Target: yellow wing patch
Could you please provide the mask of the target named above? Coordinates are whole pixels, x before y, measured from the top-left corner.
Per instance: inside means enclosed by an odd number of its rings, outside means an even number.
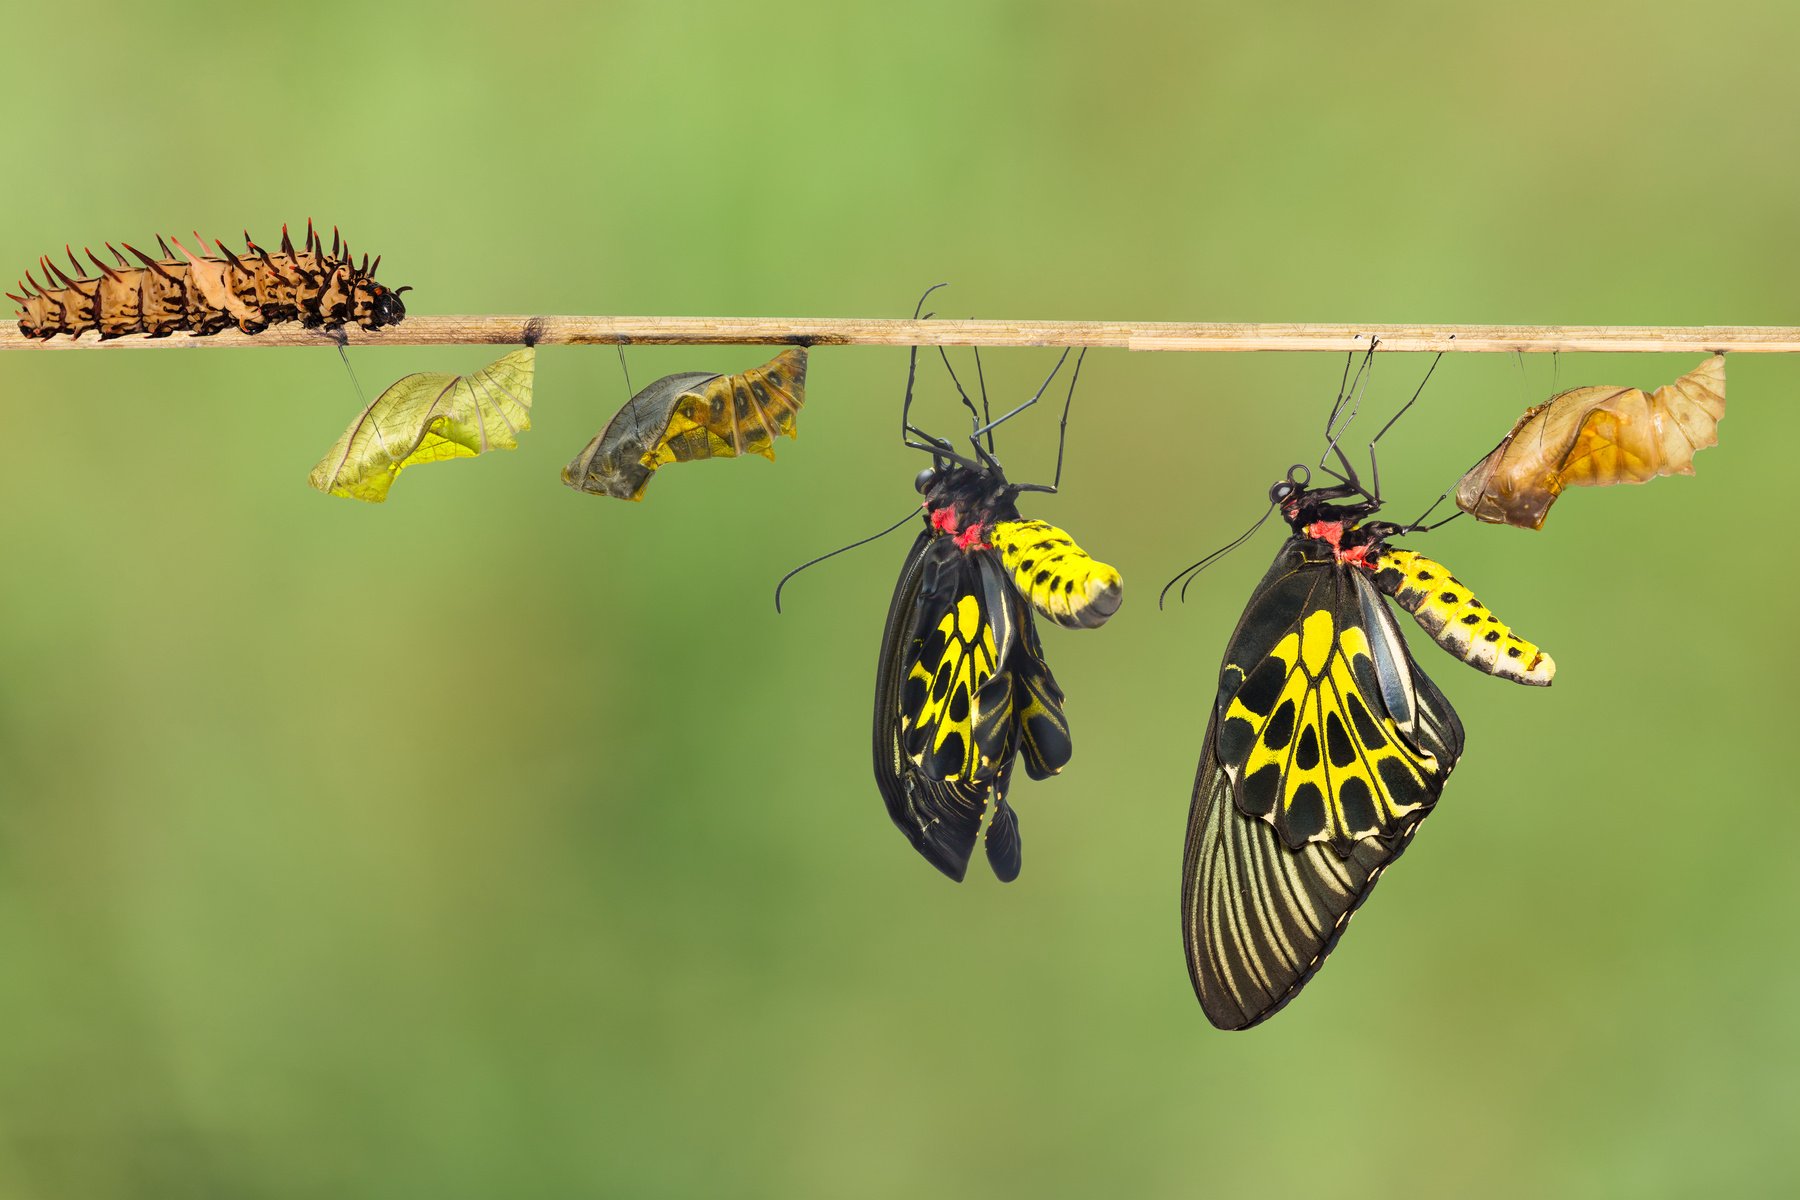
[[[943,782],[984,779],[993,765],[982,756],[974,731],[980,717],[979,701],[983,686],[995,673],[998,650],[994,634],[975,595],[965,593],[945,612],[912,665],[904,686],[901,716],[901,741],[907,757],[930,778]]]
[[[1388,548],[1374,561],[1376,586],[1413,615],[1423,629],[1450,653],[1482,671],[1523,684],[1545,686],[1553,682],[1555,661],[1538,646],[1516,636],[1508,626],[1500,621],[1443,565],[1412,551]]]
[[[1380,701],[1373,652],[1361,627],[1337,628],[1330,610],[1316,609],[1276,644],[1269,657],[1246,672],[1232,664],[1225,670],[1242,672],[1242,680],[1225,711],[1216,739],[1220,762],[1230,776],[1245,811],[1270,819],[1290,846],[1322,840],[1345,852],[1355,840],[1396,830],[1406,816],[1434,802],[1443,770],[1434,754],[1414,746]]]
[[[990,544],[1000,553],[1003,565],[1021,594],[1045,617],[1070,628],[1095,628],[1103,624],[1122,603],[1122,580],[1116,569],[1089,556],[1067,533],[1040,520],[996,522],[989,534]]]
[[[774,460],[773,439],[781,434],[797,438],[796,416],[804,401],[805,351],[792,348],[765,365],[735,375],[719,376],[678,397],[665,434],[641,459],[642,465],[653,469],[667,463],[754,453]]]

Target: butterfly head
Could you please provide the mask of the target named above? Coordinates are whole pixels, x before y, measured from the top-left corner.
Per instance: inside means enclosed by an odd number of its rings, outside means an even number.
[[[1379,505],[1358,488],[1342,485],[1319,488],[1310,488],[1310,471],[1302,464],[1294,464],[1284,478],[1271,485],[1269,494],[1270,504],[1280,510],[1294,532],[1304,534],[1308,527],[1322,523],[1340,525],[1346,529],[1352,528],[1379,510]]]

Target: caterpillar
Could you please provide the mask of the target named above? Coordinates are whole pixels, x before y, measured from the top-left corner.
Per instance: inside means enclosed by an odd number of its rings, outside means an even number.
[[[397,323],[406,315],[401,294],[411,288],[390,289],[374,280],[380,257],[371,265],[366,254],[359,267],[335,228],[329,253],[309,220],[303,248],[296,249],[284,224],[279,251],[271,255],[245,232],[246,251],[241,258],[215,240],[222,257],[212,258],[196,232],[197,253],[175,240],[181,259],[159,235],[160,259],[155,259],[128,243],[121,243],[142,265],[129,265],[124,253],[106,243],[117,264],[109,266],[90,250],[84,251],[100,274],[92,278],[69,246],[64,249],[76,273],[72,277],[46,255],[36,264],[46,277],[42,284],[27,270],[19,294],[3,293],[19,305],[18,326],[25,336],[45,339],[64,333],[74,337],[95,329],[103,340],[140,332],[157,339],[184,330],[203,337],[233,326],[252,335],[275,323],[299,320],[304,326],[334,329],[353,323],[369,330]]]

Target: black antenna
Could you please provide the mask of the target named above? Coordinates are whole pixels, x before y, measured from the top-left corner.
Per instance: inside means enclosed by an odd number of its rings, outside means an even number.
[[[837,555],[870,543],[898,529],[914,518],[919,513],[919,506],[913,506],[901,520],[879,532],[812,559],[795,568],[782,577],[775,590],[775,605],[777,613],[781,614],[781,592],[786,583],[803,570]]]
[[[1273,495],[1269,506],[1248,529],[1228,543],[1205,556],[1200,560],[1179,572],[1166,584],[1159,594],[1158,603],[1159,611],[1163,608],[1167,593],[1174,585],[1185,577],[1179,597],[1184,603],[1187,590],[1195,578],[1208,567],[1248,540],[1276,509],[1277,503]],[[1286,474],[1286,480],[1296,488],[1295,495],[1304,492],[1311,479],[1310,470],[1303,464],[1292,464]]]
[[[1159,594],[1158,603],[1159,610],[1163,609],[1167,592],[1185,578],[1178,598],[1184,603],[1188,587],[1195,578],[1208,567],[1249,539],[1275,510],[1276,506],[1272,501],[1263,514],[1244,532],[1227,544],[1217,549],[1175,575],[1164,587]]]

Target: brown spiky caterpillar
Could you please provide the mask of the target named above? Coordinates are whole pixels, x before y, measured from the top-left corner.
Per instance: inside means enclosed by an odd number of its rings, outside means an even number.
[[[131,267],[120,250],[105,244],[118,263],[110,267],[90,250],[84,251],[100,274],[92,279],[68,246],[64,248],[76,273],[73,278],[46,256],[38,261],[46,281],[40,284],[28,270],[20,294],[4,293],[19,306],[19,328],[26,336],[47,339],[61,333],[75,337],[95,329],[102,340],[137,333],[160,338],[181,330],[204,336],[232,326],[251,335],[274,323],[299,320],[304,326],[334,329],[353,323],[369,330],[396,323],[406,315],[400,294],[410,288],[389,289],[373,279],[380,259],[372,267],[366,255],[359,267],[335,229],[329,253],[309,220],[304,247],[296,250],[284,225],[279,250],[272,255],[245,234],[246,251],[241,258],[215,241],[222,258],[211,257],[197,233],[197,252],[175,241],[180,259],[159,236],[162,259],[154,259],[128,243],[121,243],[143,265]]]

